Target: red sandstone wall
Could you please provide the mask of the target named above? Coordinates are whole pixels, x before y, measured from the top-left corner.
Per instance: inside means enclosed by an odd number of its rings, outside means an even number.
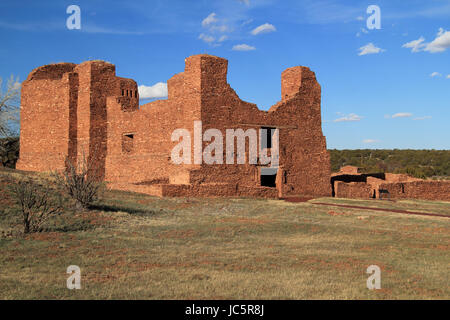
[[[73,161],[80,161],[84,156],[88,162],[92,172],[104,179],[105,163],[107,152],[107,127],[106,100],[108,96],[114,96],[122,100],[121,105],[133,109],[138,109],[137,85],[133,80],[115,77],[115,66],[103,61],[88,61],[78,65],[65,63],[45,66],[36,69],[31,72],[27,80],[23,83],[21,105],[21,140],[20,157],[17,168],[25,170],[44,171],[64,168],[64,162],[66,155]],[[122,96],[123,90],[130,90],[130,96]]]
[[[169,149],[169,143],[172,130],[172,126],[168,126],[168,121],[167,114],[158,108],[164,108],[165,101],[160,101],[156,104],[154,109],[149,112],[142,109],[129,112],[125,112],[121,110],[121,105],[116,98],[112,97],[107,101],[108,115],[108,130],[107,128],[108,153],[106,161],[106,181],[138,182],[142,182],[165,178],[168,178],[170,171],[167,170],[170,165],[169,158],[170,154]],[[123,152],[123,138],[125,134],[133,134],[132,150],[129,152]]]
[[[69,138],[70,108],[73,108],[73,95],[70,93],[77,89],[77,79],[70,73],[76,65],[68,63],[62,63],[40,67],[34,70],[22,84],[21,97],[21,123],[20,146],[20,157],[16,167],[22,170],[45,171],[64,168],[64,161],[69,152],[70,145]]]
[[[83,155],[87,156],[91,168],[98,169],[101,177],[123,188],[125,184],[134,185],[141,190],[168,195],[182,194],[188,190],[193,193],[216,195],[232,193],[236,195],[265,196],[300,194],[305,195],[330,195],[329,179],[330,173],[329,157],[321,127],[320,103],[321,91],[313,72],[304,67],[291,68],[282,73],[282,100],[267,112],[259,110],[256,105],[242,101],[227,83],[227,60],[205,54],[186,58],[185,70],[168,80],[169,98],[138,107],[137,86],[134,80],[116,77],[114,65],[101,61],[90,61],[77,65],[67,64],[58,67],[46,66],[38,70],[39,79],[46,82],[42,85],[35,80],[29,87],[25,86],[23,104],[24,119],[22,123],[24,146],[21,150],[22,169],[45,170],[64,164],[48,162],[44,156],[36,156],[34,164],[31,160],[37,140],[44,138],[45,153],[53,146],[56,153],[80,160]],[[277,189],[260,187],[260,165],[175,165],[170,162],[171,149],[178,143],[169,140],[174,129],[183,128],[189,130],[193,139],[193,125],[195,120],[203,121],[203,132],[209,128],[220,129],[225,136],[225,128],[257,129],[268,125],[280,129],[280,171],[284,175],[277,178]],[[36,118],[31,104],[40,104],[39,111],[56,106],[60,112]],[[46,135],[44,131],[49,123],[56,128],[56,135]],[[153,184],[176,183],[159,190]],[[47,98],[41,90],[52,90],[51,98]],[[59,73],[55,77],[55,67]]]
[[[360,172],[360,168],[353,166],[348,165],[340,168],[339,173],[342,174],[359,174]]]
[[[78,65],[75,69],[79,76],[80,88],[78,95],[77,118],[77,156],[79,161],[83,156],[87,157],[90,169],[93,174],[98,175],[100,179],[104,179],[105,175],[105,164],[107,153],[107,114],[106,101],[108,96],[120,97],[130,103],[130,100],[135,100],[131,107],[137,107],[139,99],[126,96],[122,97],[123,90],[137,92],[137,84],[132,80],[115,77],[115,66],[109,63],[102,61],[89,61]]]
[[[245,130],[252,128],[258,131],[263,126],[270,126],[279,128],[280,140],[280,164],[286,173],[283,179],[279,179],[283,184],[279,186],[281,196],[298,194],[307,195],[322,195],[327,196],[331,194],[331,190],[329,182],[330,174],[329,156],[326,150],[326,144],[321,127],[320,100],[321,96],[320,87],[315,78],[314,73],[305,67],[295,67],[282,74],[282,94],[284,99],[273,107],[267,112],[258,109],[256,105],[242,101],[226,82],[227,60],[210,56],[196,56],[195,59],[200,59],[202,67],[202,118],[204,130],[215,127],[223,132],[228,128],[241,128]],[[251,165],[202,165],[202,170],[198,176],[204,175],[198,180],[211,182],[228,181],[237,181],[240,185],[259,186],[259,166]]]
[[[427,180],[425,181],[418,181],[398,183],[389,183],[381,184],[379,188],[385,190],[389,191],[390,198],[397,199],[418,199],[435,200],[450,201],[450,181],[433,181]]]
[[[189,183],[189,170],[197,169],[197,165],[173,165],[170,160],[171,151],[178,142],[171,142],[172,131],[179,128],[184,128],[190,131],[193,138],[193,126],[194,120],[200,120],[200,73],[193,61],[187,61],[185,71],[174,76],[168,81],[169,96],[167,100],[159,100],[143,105],[137,110],[129,112],[124,112],[121,107],[121,101],[112,98],[108,100],[108,139],[108,149],[106,179],[113,182],[126,181],[131,183],[142,182],[151,183],[155,181],[165,180],[175,182],[171,177],[176,177],[183,174],[188,176],[185,183]],[[127,153],[122,152],[121,136],[130,132],[134,136],[133,140],[134,144],[133,152]]]
[[[335,196],[339,198],[356,198],[367,199],[372,197],[373,193],[371,186],[363,182],[355,182],[347,183],[340,181],[335,181]]]
[[[387,181],[385,181],[385,180],[369,176],[368,178],[367,176],[367,184],[371,187],[372,191],[372,195],[375,195],[375,198],[378,199],[380,198],[379,186]]]

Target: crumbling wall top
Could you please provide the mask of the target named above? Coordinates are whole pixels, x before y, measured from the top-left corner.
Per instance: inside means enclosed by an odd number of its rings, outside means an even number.
[[[89,60],[76,65],[75,71],[88,70],[90,71],[88,72],[103,73],[109,73],[113,75],[115,75],[115,65],[105,61],[101,60]]]
[[[227,81],[227,70],[228,62],[226,59],[206,54],[200,54],[191,56],[185,59],[185,74],[186,78],[193,78],[200,81],[204,83],[206,80],[208,86],[221,86],[226,85]]]
[[[27,81],[36,80],[49,79],[54,80],[61,79],[64,74],[68,72],[72,72],[77,65],[73,63],[56,63],[42,66],[35,69],[27,76]]]
[[[302,87],[307,88],[313,88],[314,84],[318,84],[316,80],[315,73],[307,67],[301,66],[296,66],[287,69],[282,72],[281,77],[281,91],[282,101],[286,101],[293,97],[300,92]]]

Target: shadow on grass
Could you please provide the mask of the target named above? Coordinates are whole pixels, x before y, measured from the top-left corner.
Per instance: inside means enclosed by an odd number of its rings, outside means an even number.
[[[127,207],[128,206],[115,205],[107,204],[101,203],[103,204],[94,204],[89,207],[90,210],[95,210],[107,212],[125,212],[129,214],[141,216],[154,216],[163,213],[163,209],[157,210],[146,209]]]
[[[86,231],[90,230],[95,229],[96,226],[92,224],[90,220],[77,220],[79,221],[68,222],[66,221],[52,224],[47,226],[43,228],[42,232],[67,232]]]

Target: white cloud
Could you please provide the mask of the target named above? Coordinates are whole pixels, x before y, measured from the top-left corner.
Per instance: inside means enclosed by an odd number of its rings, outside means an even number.
[[[407,48],[411,48],[411,52],[417,52],[422,51],[420,50],[427,45],[424,43],[422,43],[426,40],[422,37],[419,38],[419,39],[411,41],[402,45],[402,47]]]
[[[364,19],[364,17],[362,16],[358,16],[356,19],[356,20],[361,21],[365,20]]]
[[[276,29],[272,24],[266,23],[257,27],[253,30],[251,32],[252,35],[257,35],[263,33],[273,32],[277,30]]]
[[[362,28],[361,27],[360,32],[359,31],[356,35],[358,38],[361,34],[361,32],[365,34],[368,34],[369,33],[368,30],[364,29],[366,28]]]
[[[209,32],[213,33],[218,32],[222,33],[230,31],[230,27],[225,24],[223,24],[224,20],[224,19],[219,20],[217,17],[216,13],[212,13],[202,21],[202,27],[207,29]],[[219,22],[223,23],[219,25]]]
[[[438,77],[443,76],[438,72],[434,72],[430,74],[430,77]]]
[[[397,113],[392,115],[385,115],[385,118],[409,118],[413,116],[413,114],[408,112],[403,112],[401,113]],[[416,117],[411,120],[423,120],[430,119],[433,117],[429,116],[424,116],[420,117]]]
[[[384,52],[385,50],[375,46],[373,43],[371,43],[359,48],[360,52],[357,54],[360,56],[366,55],[369,54],[377,54],[381,52]]]
[[[253,20],[251,17],[250,19],[248,19],[242,22],[241,25],[242,26],[244,26],[249,24],[254,21]]]
[[[216,17],[216,13],[212,12],[214,13],[212,13],[205,18],[202,22],[202,26],[205,27],[209,25],[218,21],[218,19]]]
[[[333,122],[347,122],[360,121],[363,117],[353,113],[348,114],[350,115],[346,115],[340,118],[333,120]]]
[[[211,27],[210,25],[209,31],[213,33],[216,32],[224,33],[230,31],[229,27],[226,25],[212,25]]]
[[[450,31],[445,31],[441,28],[440,28],[436,38],[431,42],[427,44],[426,48],[423,50],[432,53],[442,52],[446,50],[446,49],[450,47]]]
[[[202,34],[199,35],[199,39],[200,39],[207,43],[210,43],[215,41],[215,38],[211,36],[207,35],[206,35],[202,33]]]
[[[404,113],[397,113],[391,116],[391,118],[402,118],[411,117],[412,115],[412,113],[402,112]]]
[[[159,82],[152,86],[149,86],[141,85],[138,87],[139,95],[140,99],[141,99],[162,98],[167,97],[168,93],[167,84],[162,82]]]
[[[450,79],[450,74],[445,77],[448,79]]]
[[[224,42],[229,37],[224,35],[220,36],[219,34],[228,33],[232,32],[233,28],[226,24],[227,19],[219,19],[216,14],[213,12],[205,18],[202,22],[202,27],[206,30],[199,35],[199,40],[200,39],[214,47],[221,46],[220,42]]]
[[[248,51],[255,50],[256,48],[252,46],[250,46],[246,44],[241,44],[237,45],[234,45],[232,48],[233,51]]]
[[[404,44],[402,47],[411,48],[413,52],[426,51],[432,53],[442,52],[449,48],[450,48],[450,31],[447,31],[440,27],[436,37],[433,41],[425,44],[425,40],[422,36],[418,39]]]
[[[379,140],[371,139],[366,139],[362,141],[363,143],[368,144],[375,143],[379,142]]]

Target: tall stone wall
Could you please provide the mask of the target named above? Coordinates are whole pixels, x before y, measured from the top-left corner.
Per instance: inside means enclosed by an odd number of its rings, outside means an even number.
[[[105,179],[105,164],[107,153],[107,126],[106,101],[108,96],[120,97],[129,91],[129,96],[122,97],[132,101],[134,108],[138,107],[137,85],[133,80],[115,77],[115,65],[102,61],[88,61],[78,65],[67,63],[49,65],[38,68],[32,71],[22,86],[21,109],[21,140],[20,157],[17,165],[17,169],[39,171],[59,170],[65,168],[65,158],[69,159],[75,163],[86,160],[92,173],[100,179]]]
[[[76,88],[76,81],[71,77],[71,73],[76,65],[69,63],[59,63],[38,68],[32,71],[26,80],[22,83],[21,96],[21,122],[20,145],[20,157],[16,165],[17,169],[36,171],[47,171],[57,169],[63,169],[65,157],[68,156],[70,142],[69,133],[70,124],[71,92]]]
[[[331,194],[331,190],[329,182],[330,174],[329,154],[326,150],[326,142],[322,132],[320,104],[321,96],[320,86],[316,80],[313,72],[305,67],[293,67],[282,73],[282,100],[267,111],[259,110],[256,105],[241,100],[226,81],[227,60],[211,56],[195,56],[201,61],[202,69],[202,105],[201,114],[204,130],[215,128],[223,132],[227,129],[253,129],[257,131],[263,127],[279,128],[280,160],[280,168],[283,168],[283,175],[277,186],[280,196],[285,196],[297,194],[308,195],[322,195],[327,196]],[[218,165],[210,166],[203,163],[200,175],[202,180],[211,182],[228,181],[238,181],[241,185],[260,186],[260,171],[263,166],[247,165]],[[236,148],[233,153],[238,154]]]

